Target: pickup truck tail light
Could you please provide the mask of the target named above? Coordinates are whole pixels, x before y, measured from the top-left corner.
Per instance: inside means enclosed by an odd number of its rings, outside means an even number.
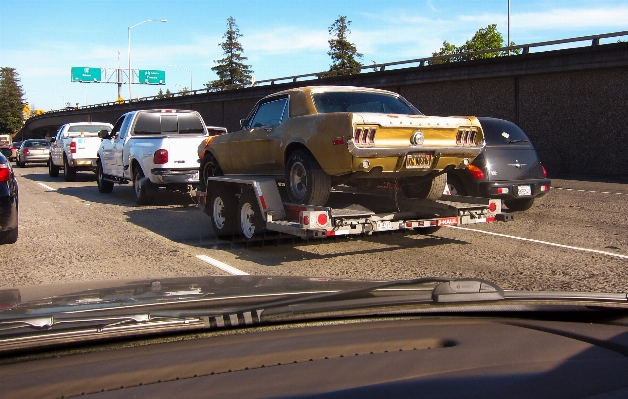
[[[72,141],[70,144],[70,152],[72,153],[76,153],[77,149],[77,147],[76,142]]]
[[[0,163],[0,182],[8,182],[10,178],[10,170],[8,165],[4,163]]]
[[[153,163],[156,164],[164,164],[168,163],[168,151],[165,149],[160,149],[156,151],[155,152],[153,158]]]

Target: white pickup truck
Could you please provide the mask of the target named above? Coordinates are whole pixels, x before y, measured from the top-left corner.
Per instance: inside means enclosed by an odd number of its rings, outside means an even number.
[[[98,151],[97,170],[97,178],[98,188],[101,193],[110,193],[113,189],[114,183],[126,184],[132,181],[137,203],[143,205],[152,203],[160,186],[175,191],[187,192],[199,182],[199,168],[197,153],[197,148],[206,135],[207,130],[203,120],[198,112],[185,110],[138,110],[123,114],[118,120],[109,134],[99,133],[103,140]]]
[[[76,176],[76,172],[80,170],[96,171],[97,152],[101,142],[101,138],[97,134],[102,130],[111,131],[112,127],[111,123],[97,122],[77,122],[62,125],[54,136],[49,139],[51,144],[50,153],[50,158],[48,163],[50,176],[55,177],[59,175],[59,170],[63,169],[65,181],[74,181]]]

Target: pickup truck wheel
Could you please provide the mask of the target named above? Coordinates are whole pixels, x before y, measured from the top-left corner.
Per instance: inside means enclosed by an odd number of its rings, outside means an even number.
[[[290,202],[307,205],[324,206],[328,199],[331,188],[331,177],[324,172],[316,160],[309,152],[302,150],[297,150],[288,155],[285,171],[286,186],[288,198]]]
[[[71,182],[75,181],[76,177],[76,170],[74,167],[70,166],[68,162],[66,157],[64,157],[64,180],[67,182]]]
[[[139,205],[147,205],[152,203],[155,197],[148,195],[146,187],[142,186],[140,182],[144,175],[140,167],[136,166],[133,173],[133,185],[136,198],[136,203]]]
[[[57,177],[59,174],[59,167],[54,165],[51,158],[50,158],[48,162],[49,172],[49,176],[52,177]]]
[[[113,191],[114,183],[109,181],[104,180],[104,174],[101,162],[98,159],[97,164],[97,183],[98,189],[100,193],[110,193]]]
[[[434,200],[439,199],[444,193],[447,183],[447,175],[443,173],[436,176],[432,179],[414,183],[407,184],[402,187],[404,194],[409,198],[425,199]]]
[[[255,234],[263,233],[265,230],[265,223],[263,219],[261,211],[259,207],[257,198],[252,191],[247,190],[241,195],[239,203],[238,221],[239,233],[248,239],[252,238]]]
[[[526,198],[522,199],[504,200],[504,204],[505,204],[509,211],[525,211],[529,209],[533,206],[534,200],[534,198]]]
[[[211,217],[212,227],[216,236],[220,238],[230,236],[234,234],[236,230],[235,228],[237,223],[237,210],[235,200],[235,194],[231,189],[224,187],[218,187],[210,193],[209,201],[206,205],[206,212]]]
[[[203,159],[200,166],[199,173],[199,183],[200,191],[206,192],[207,177],[214,176],[222,176],[223,174],[222,170],[217,162],[215,158],[211,153],[207,153]]]

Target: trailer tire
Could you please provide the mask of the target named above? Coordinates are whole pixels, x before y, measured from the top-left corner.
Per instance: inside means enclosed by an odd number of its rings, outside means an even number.
[[[211,193],[211,194],[205,208],[205,212],[210,216],[213,230],[216,236],[220,238],[223,237],[232,236],[236,232],[237,214],[237,210],[235,203],[235,194],[232,189],[225,187],[216,187]]]
[[[402,189],[407,198],[412,198],[434,200],[439,199],[443,194],[447,185],[447,175],[443,173],[434,177],[430,180],[427,180],[414,183],[405,184]]]
[[[207,189],[206,185],[208,177],[213,176],[222,176],[223,174],[222,170],[219,165],[214,155],[208,152],[204,157],[201,162],[199,170],[199,191],[205,192]]]
[[[265,232],[265,223],[256,197],[253,191],[249,190],[245,190],[245,192],[241,195],[238,208],[238,232],[248,239],[252,238],[255,234],[259,234]]]
[[[141,179],[145,177],[145,176],[139,165],[135,165],[133,172],[133,182],[132,180],[137,205],[147,205],[151,204],[154,200],[154,196],[149,195],[147,191],[146,186],[141,184]]]
[[[290,153],[287,159],[285,171],[286,189],[289,201],[298,204],[320,206],[324,206],[328,200],[331,188],[331,178],[320,166],[314,157],[306,150],[299,149]]]
[[[525,211],[529,209],[533,206],[534,202],[534,198],[524,198],[522,199],[504,200],[504,204],[505,204],[509,211]]]

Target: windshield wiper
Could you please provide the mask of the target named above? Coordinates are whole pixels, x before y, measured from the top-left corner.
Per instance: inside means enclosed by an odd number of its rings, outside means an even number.
[[[514,140],[510,140],[509,143],[510,144],[522,142],[527,142],[530,140],[524,139],[518,139]]]

